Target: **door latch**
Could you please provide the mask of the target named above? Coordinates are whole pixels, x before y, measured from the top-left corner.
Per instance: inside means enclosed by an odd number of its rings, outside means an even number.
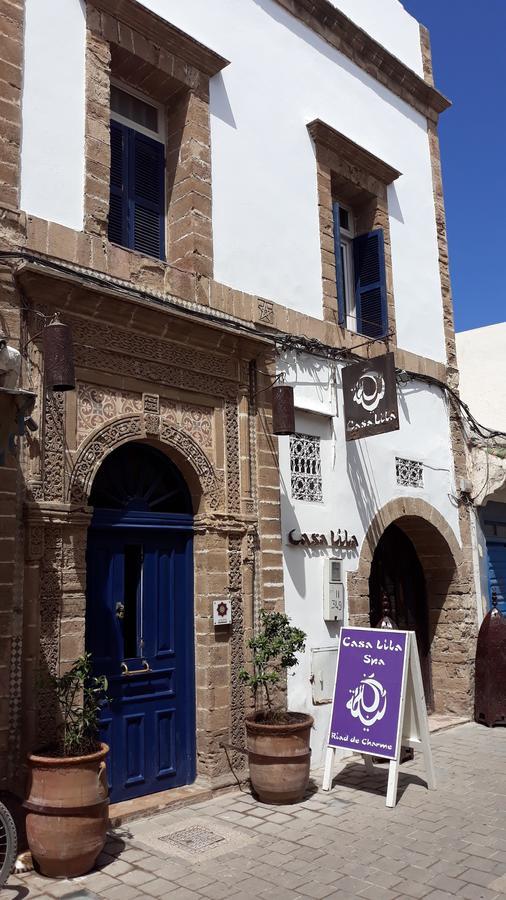
[[[119,620],[123,620],[125,615],[125,608],[123,603],[118,601],[115,606],[116,618]]]

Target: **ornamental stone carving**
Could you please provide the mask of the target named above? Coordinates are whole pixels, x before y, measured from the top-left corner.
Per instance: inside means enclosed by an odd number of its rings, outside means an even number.
[[[220,503],[222,491],[212,464],[202,449],[192,437],[177,428],[172,424],[162,420],[160,435],[161,440],[179,450],[191,465],[197,474],[204,492],[207,496],[208,505],[213,510],[217,509]]]
[[[124,391],[114,388],[81,382],[77,386],[77,439],[79,443],[93,431],[116,417],[141,413],[143,406],[141,396],[133,392]]]
[[[95,474],[108,452],[128,441],[143,437],[145,433],[143,416],[128,416],[114,420],[106,425],[99,431],[94,433],[83,446],[78,454],[70,480],[69,498],[72,502],[86,504]],[[203,450],[192,437],[169,422],[160,420],[160,440],[179,451],[193,468],[197,475],[208,504],[211,510],[218,509],[223,491],[213,466]]]
[[[72,474],[70,482],[70,501],[77,503],[86,503],[94,476],[98,468],[108,451],[128,441],[142,436],[141,416],[130,416],[114,420],[105,426],[91,437],[78,455]]]
[[[45,397],[44,416],[44,455],[43,470],[44,476],[43,481],[44,499],[54,501],[63,499],[64,489],[64,429],[65,425],[64,404],[64,394],[60,392],[48,392]]]
[[[239,455],[239,433],[238,414],[237,403],[228,400],[225,405],[226,452],[227,501],[229,511],[239,511],[240,507],[240,478]]]

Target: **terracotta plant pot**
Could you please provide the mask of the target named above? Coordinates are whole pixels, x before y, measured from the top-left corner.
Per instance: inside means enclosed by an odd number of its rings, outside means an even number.
[[[250,778],[253,789],[263,803],[286,804],[299,802],[303,797],[308,785],[310,769],[310,733],[314,720],[310,715],[299,713],[289,713],[291,722],[284,724],[271,724],[257,720],[257,714],[246,717],[247,744]]]
[[[28,756],[29,772],[29,785],[28,798],[24,804],[27,810],[26,829],[29,848],[42,874],[51,877],[76,877],[84,874],[92,868],[105,843],[108,820],[108,789],[105,758],[109,750],[108,745],[102,744],[100,751],[86,756],[61,758],[32,755]]]

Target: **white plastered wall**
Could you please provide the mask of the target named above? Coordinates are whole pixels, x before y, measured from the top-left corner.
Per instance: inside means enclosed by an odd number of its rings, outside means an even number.
[[[85,13],[84,0],[26,0],[21,167],[21,208],[34,215],[79,230],[83,227],[84,157],[85,43]]]
[[[398,387],[400,430],[347,443],[344,434],[340,365],[334,380],[332,365],[302,356],[295,367],[290,357],[278,362],[278,369],[287,371],[289,381],[296,384],[295,394],[296,404],[305,407],[296,411],[296,431],[320,436],[324,502],[293,501],[291,494],[289,437],[279,437],[282,510],[282,530],[286,612],[308,634],[307,647],[299,665],[288,678],[289,708],[310,713],[316,719],[312,737],[312,764],[316,766],[322,763],[328,733],[330,705],[313,705],[311,683],[311,649],[336,646],[339,627],[333,623],[327,624],[323,619],[323,586],[325,559],[332,555],[331,550],[290,545],[286,537],[291,530],[328,535],[331,530],[344,529],[358,538],[358,552],[336,552],[336,557],[341,558],[345,584],[346,573],[356,571],[363,539],[374,515],[391,500],[398,497],[412,497],[424,500],[440,512],[460,540],[452,456],[450,448],[447,407],[439,389],[414,381]],[[424,487],[415,489],[399,486],[396,481],[395,456],[424,462]],[[345,596],[345,621],[349,611]],[[337,417],[329,415],[337,407]],[[320,385],[311,386],[317,378]]]
[[[471,412],[479,422],[489,428],[506,432],[506,405],[504,401],[504,386],[506,382],[506,322],[460,332],[456,334],[457,355],[460,379],[459,386],[461,397],[469,405]]]
[[[399,347],[443,362],[445,358],[442,307],[429,145],[423,117],[271,0],[170,0],[170,21],[231,61],[211,83],[213,211],[215,278],[229,286],[268,298],[321,319],[322,315],[321,262],[314,149],[305,125],[314,118],[321,119],[403,173],[389,189],[390,222],[394,287]],[[27,0],[27,56],[23,105],[22,205],[29,212],[77,228],[81,227],[84,154],[84,25],[81,0]],[[417,72],[420,67],[419,29],[397,0],[353,0],[341,0],[339,5],[362,26],[368,27],[395,52],[404,47],[406,60]],[[145,5],[162,16],[167,15],[167,0],[145,0]]]

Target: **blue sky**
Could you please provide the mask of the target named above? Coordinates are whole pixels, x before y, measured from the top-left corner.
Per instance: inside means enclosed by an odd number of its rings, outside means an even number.
[[[460,331],[506,320],[506,287],[503,273],[506,262],[505,228],[506,204],[506,0],[402,0],[404,8],[430,29],[436,86],[452,101],[453,107],[440,116],[440,133],[456,329]]]

